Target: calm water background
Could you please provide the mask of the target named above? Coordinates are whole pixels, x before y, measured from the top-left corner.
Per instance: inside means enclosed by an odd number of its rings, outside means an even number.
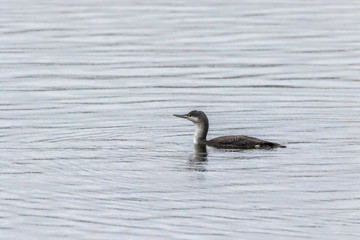
[[[17,1],[3,0],[0,6],[0,239],[360,239],[360,6],[358,1],[264,1]],[[193,125],[185,120],[174,118],[172,113],[186,113],[193,109],[204,110],[211,122],[209,137],[233,134],[244,134],[285,144],[287,149],[226,152],[207,148],[207,154],[198,153],[192,144]]]

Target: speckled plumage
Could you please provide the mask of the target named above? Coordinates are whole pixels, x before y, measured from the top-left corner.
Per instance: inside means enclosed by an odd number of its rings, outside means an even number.
[[[218,148],[229,149],[255,149],[259,148],[266,149],[280,147],[284,147],[279,144],[267,141],[262,140],[257,138],[241,135],[236,135],[232,136],[224,136],[215,138],[205,142],[203,142],[207,145]]]

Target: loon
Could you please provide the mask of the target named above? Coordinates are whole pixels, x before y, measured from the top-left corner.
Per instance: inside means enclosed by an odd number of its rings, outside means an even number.
[[[209,122],[207,117],[205,113],[201,111],[194,110],[186,114],[180,115],[176,114],[172,114],[176,117],[183,118],[188,120],[194,123],[196,127],[194,136],[193,140],[194,144],[201,144],[206,145],[217,148],[226,149],[268,149],[280,147],[284,148],[287,146],[283,146],[277,143],[267,141],[259,139],[252,137],[241,135],[225,136],[219,137],[209,140],[206,139],[209,127]]]

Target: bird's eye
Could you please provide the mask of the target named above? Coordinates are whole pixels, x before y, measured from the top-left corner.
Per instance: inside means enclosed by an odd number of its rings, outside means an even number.
[[[190,117],[192,117],[191,113],[189,116]]]

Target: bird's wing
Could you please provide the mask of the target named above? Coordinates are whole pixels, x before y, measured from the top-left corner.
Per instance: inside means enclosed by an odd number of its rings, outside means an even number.
[[[276,144],[256,138],[242,135],[237,135],[233,136],[228,136],[218,137],[211,140],[209,142],[210,145],[216,145],[226,147],[233,147],[235,146],[247,148],[253,148],[257,146],[260,147],[274,147]]]
[[[240,143],[238,144],[245,143],[250,143],[250,142],[254,143],[258,143],[262,142],[262,140],[255,138],[242,135],[236,135],[232,136],[224,136],[215,138],[210,141],[212,141],[221,144],[231,144]]]

